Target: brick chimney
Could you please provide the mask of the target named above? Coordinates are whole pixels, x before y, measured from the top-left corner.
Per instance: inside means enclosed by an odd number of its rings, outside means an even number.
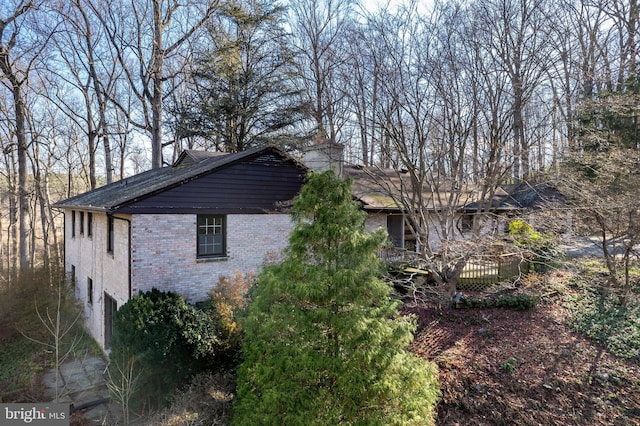
[[[342,172],[344,160],[343,154],[344,150],[344,146],[327,139],[318,138],[313,140],[313,144],[304,149],[304,162],[311,170],[320,172],[332,169],[336,175],[342,177]]]

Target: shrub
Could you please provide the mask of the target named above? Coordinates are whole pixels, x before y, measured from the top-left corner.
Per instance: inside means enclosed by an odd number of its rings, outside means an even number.
[[[535,269],[539,272],[545,272],[556,263],[556,260],[559,255],[557,244],[554,239],[550,236],[537,231],[529,224],[525,221],[520,219],[514,219],[509,224],[509,235],[514,241],[516,245],[533,253],[533,264]]]
[[[132,406],[138,406],[147,403],[154,405],[163,403],[168,395],[181,383],[194,374],[204,370],[215,361],[219,345],[216,330],[206,314],[190,305],[178,294],[171,292],[164,292],[154,289],[148,292],[139,294],[121,307],[114,316],[114,332],[111,357],[115,374],[119,371],[125,371],[133,359],[135,371],[133,375],[138,377],[138,383],[132,397]]]
[[[495,297],[480,298],[462,297],[456,306],[462,308],[503,308],[519,310],[526,310],[535,307],[539,300],[539,296],[534,294],[522,293],[512,295],[499,295]]]
[[[225,354],[227,362],[233,362],[237,360],[237,355],[241,346],[242,331],[239,322],[239,316],[245,311],[249,298],[249,291],[256,278],[254,273],[250,272],[243,275],[239,270],[230,278],[221,275],[218,285],[210,291],[208,300],[201,306],[208,314],[213,322],[214,326],[218,332],[219,343],[219,347]]]
[[[519,361],[515,357],[511,357],[506,360],[500,365],[500,369],[504,372],[510,374],[514,372],[518,366]]]
[[[214,373],[206,372],[194,377],[189,384],[171,396],[170,406],[156,413],[151,417],[135,424],[153,426],[182,426],[186,425],[195,426],[226,425],[230,423],[231,408],[235,390],[235,375],[228,372],[220,372]]]

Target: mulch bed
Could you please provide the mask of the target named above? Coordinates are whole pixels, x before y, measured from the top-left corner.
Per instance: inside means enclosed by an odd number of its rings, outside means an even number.
[[[565,322],[564,311],[558,303],[546,303],[526,312],[506,309],[460,309],[437,307],[417,307],[405,306],[404,311],[418,317],[418,331],[410,349],[425,359],[436,362],[439,368],[442,398],[437,408],[437,425],[640,425],[640,366],[637,361],[622,360],[611,355],[601,347],[569,329]]]

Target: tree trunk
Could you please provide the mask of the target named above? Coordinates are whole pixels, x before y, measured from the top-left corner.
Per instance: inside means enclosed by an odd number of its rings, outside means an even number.
[[[89,162],[88,166],[89,170],[89,177],[90,189],[96,189],[97,184],[96,173],[96,162],[95,158],[96,146],[95,142],[97,134],[93,124],[93,115],[91,102],[91,98],[88,92],[88,87],[83,88],[85,102],[86,114],[87,130],[86,128],[88,144]]]
[[[12,82],[12,91],[14,103],[16,123],[17,154],[18,164],[18,195],[19,217],[19,263],[20,269],[27,269],[29,266],[27,219],[29,215],[28,191],[27,186],[27,144],[25,128],[25,107],[20,85],[16,82]]]
[[[154,44],[153,48],[152,69],[151,77],[153,82],[153,91],[151,100],[152,118],[151,140],[152,146],[152,169],[161,168],[163,164],[162,153],[162,102],[163,98],[162,87],[162,74],[164,54],[162,38],[162,25],[161,6],[159,0],[154,0],[153,5]]]
[[[96,132],[102,140],[104,149],[106,182],[108,184],[113,182],[113,171],[111,150],[109,141],[106,115],[107,101],[100,84],[101,80],[99,79],[95,64],[93,39],[90,21],[84,9],[81,5],[79,1],[76,1],[75,6],[80,13],[84,22],[84,28],[86,29],[85,38],[87,49],[88,64],[89,68],[89,73],[98,104],[99,120]]]

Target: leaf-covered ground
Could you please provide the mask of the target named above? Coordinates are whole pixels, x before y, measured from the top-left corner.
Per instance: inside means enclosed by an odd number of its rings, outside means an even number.
[[[560,299],[556,298],[525,312],[499,308],[487,309],[468,309],[411,307],[406,304],[404,310],[418,317],[418,333],[410,349],[425,359],[434,361],[439,365],[442,397],[437,410],[437,425],[640,425],[640,366],[637,360],[625,360],[612,355],[595,342],[572,330],[567,323],[567,313]]]

